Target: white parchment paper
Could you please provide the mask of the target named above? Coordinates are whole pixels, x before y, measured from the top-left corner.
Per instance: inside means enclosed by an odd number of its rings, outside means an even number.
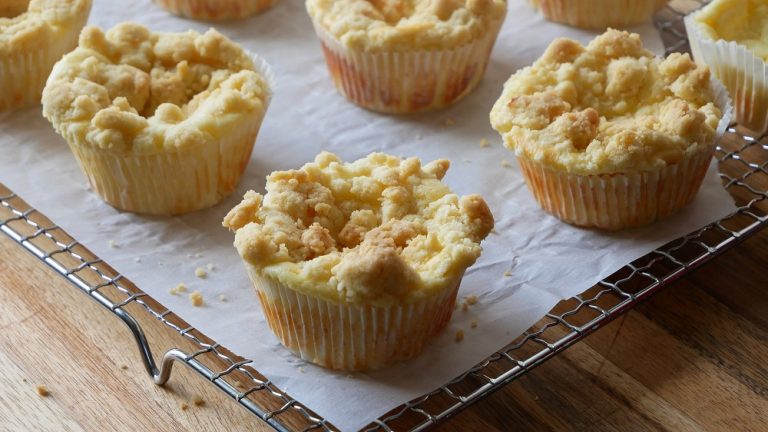
[[[237,193],[212,209],[176,218],[145,217],[118,212],[93,195],[68,148],[36,108],[0,116],[0,180],[166,306],[212,338],[241,355],[254,360],[257,369],[282,388],[343,430],[358,429],[395,406],[444,384],[524,331],[561,299],[580,293],[632,260],[656,247],[730,213],[734,207],[712,168],[696,201],[674,218],[643,229],[607,234],[570,227],[543,212],[528,192],[517,166],[501,167],[501,159],[515,160],[513,154],[500,145],[500,138],[489,126],[488,113],[509,74],[535,60],[554,37],[567,35],[587,43],[595,34],[545,22],[522,1],[510,1],[509,13],[490,62],[484,83],[463,102],[444,112],[406,117],[381,116],[361,109],[347,102],[334,90],[302,1],[284,0],[264,15],[233,23],[215,25],[219,30],[271,62],[278,84],[249,166]],[[484,243],[484,255],[467,273],[459,295],[477,294],[480,302],[467,312],[456,312],[448,330],[414,360],[377,373],[348,375],[305,365],[282,348],[266,325],[257,300],[232,244],[233,236],[219,225],[221,220],[247,189],[263,190],[265,176],[273,170],[294,168],[312,159],[320,150],[331,150],[349,161],[375,151],[420,157],[425,161],[446,157],[453,161],[446,180],[458,194],[480,193],[487,199],[497,220],[496,231]],[[90,22],[108,28],[128,18],[161,31],[206,30],[209,24],[175,18],[147,0],[118,2],[95,0]],[[181,281],[204,294],[205,306],[193,308],[186,296],[173,296],[167,291]],[[636,29],[656,52],[661,52],[661,43],[651,24]],[[195,267],[215,264],[207,279],[195,278]],[[467,332],[463,343],[453,342],[458,328]],[[482,149],[478,144],[482,138],[490,139],[491,147]],[[471,320],[478,320],[478,329],[470,329]],[[449,118],[456,122],[451,127],[444,124]]]

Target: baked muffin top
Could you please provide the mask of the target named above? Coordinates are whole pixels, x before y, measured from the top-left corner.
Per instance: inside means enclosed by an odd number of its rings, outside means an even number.
[[[4,56],[40,48],[41,45],[50,44],[69,29],[77,20],[87,17],[91,6],[91,0],[3,0],[0,4],[0,55]]]
[[[314,22],[349,48],[368,51],[389,50],[450,49],[481,38],[491,31],[497,31],[506,13],[506,0],[306,0],[307,9]]]
[[[699,12],[694,15],[694,20],[705,35],[715,40],[733,41],[744,46],[758,57],[768,62],[768,2],[764,0],[715,0],[706,6]]]
[[[241,202],[224,218],[223,225],[236,232],[234,245],[244,260],[254,266],[259,274],[287,285],[293,289],[343,303],[385,305],[417,299],[443,289],[450,289],[458,283],[466,268],[474,263],[481,251],[480,243],[493,227],[493,218],[484,200],[476,195],[457,197],[441,180],[449,166],[448,160],[438,160],[422,166],[418,158],[403,159],[377,152],[351,163],[344,163],[334,154],[324,152],[298,170],[272,172],[268,177],[265,196],[249,190]]]
[[[570,39],[556,39],[538,60],[510,77],[490,114],[492,126],[502,134],[506,146],[522,156],[556,169],[583,175],[637,172],[655,169],[675,163],[710,146],[723,113],[714,105],[714,94],[710,87],[710,71],[705,67],[696,65],[687,54],[673,54],[665,59],[657,58],[643,47],[639,35],[609,29],[585,47]]]
[[[79,46],[56,64],[43,92],[43,114],[68,141],[117,152],[149,153],[215,142],[219,137],[265,110],[271,96],[270,86],[264,71],[258,71],[251,57],[239,46],[213,29],[201,34],[191,31],[180,33],[155,33],[138,24],[122,23],[105,33],[97,27],[86,27],[80,35]]]

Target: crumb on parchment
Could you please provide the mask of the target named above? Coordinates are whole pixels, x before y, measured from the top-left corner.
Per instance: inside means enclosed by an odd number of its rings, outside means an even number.
[[[207,272],[201,267],[197,267],[195,270],[195,276],[199,278],[203,279],[207,277]]]
[[[177,285],[177,286],[172,288],[169,290],[169,294],[173,295],[177,295],[179,294],[187,291],[187,286],[182,282],[178,284]]]
[[[455,341],[458,343],[463,341],[465,335],[463,330],[458,330],[455,335]]]
[[[511,162],[505,159],[502,159],[500,162],[501,166],[505,168],[509,168],[513,166],[512,165]]]
[[[196,290],[189,294],[189,298],[193,306],[198,307],[202,306],[203,304],[203,297],[201,292]]]
[[[479,142],[479,146],[482,148],[486,148],[490,146],[489,141],[487,138],[481,138]]]
[[[475,328],[477,328],[478,324],[479,323],[475,320],[472,320],[470,324],[470,327],[474,329]]]

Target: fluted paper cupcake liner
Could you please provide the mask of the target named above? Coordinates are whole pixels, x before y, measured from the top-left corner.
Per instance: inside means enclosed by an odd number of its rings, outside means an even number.
[[[51,40],[43,40],[32,50],[15,53],[5,56],[0,56],[0,99],[0,111],[24,108],[40,104],[42,92],[48,77],[56,62],[66,53],[74,49],[77,45],[79,34],[87,21],[88,12],[79,17],[66,34],[61,37]]]
[[[255,267],[246,262],[248,273],[257,291],[268,325],[283,345],[296,355],[309,362],[328,368],[347,371],[362,371],[379,369],[413,357],[420,353],[427,342],[447,326],[453,312],[460,280],[456,285],[411,303],[386,307],[334,303],[316,296],[301,293],[279,282],[261,276]]]
[[[548,20],[582,28],[603,29],[610,27],[623,27],[648,22],[652,17],[666,2],[657,0],[531,0]]]
[[[136,213],[160,215],[177,215],[213,206],[234,191],[249,161],[257,135],[271,99],[271,92],[274,87],[274,79],[270,68],[264,60],[257,56],[253,56],[256,71],[267,81],[269,90],[262,111],[256,112],[215,143],[177,149],[164,149],[150,153],[119,153],[106,149],[96,148],[88,143],[78,142],[74,136],[65,136],[73,153],[95,192],[110,205],[120,209]]]
[[[154,0],[157,4],[171,13],[189,18],[201,20],[216,21],[232,20],[245,18],[262,12],[271,7],[278,0]]]
[[[484,37],[452,49],[370,52],[348,48],[316,23],[315,28],[321,43],[331,77],[336,87],[347,99],[360,106],[371,110],[388,113],[407,113],[434,110],[446,107],[462,99],[474,89],[483,77],[489,57],[502,23],[501,19],[494,22]]]
[[[646,225],[673,215],[694,199],[704,179],[718,140],[724,133],[730,121],[733,109],[726,90],[714,77],[711,82],[715,94],[716,103],[723,113],[712,142],[703,149],[679,162],[660,169],[633,173],[620,173],[597,175],[580,175],[557,170],[522,156],[517,158],[529,189],[543,209],[569,224],[585,227],[592,227],[607,230],[617,230]]]
[[[768,132],[768,64],[762,59],[758,57],[744,46],[732,41],[719,40],[715,41],[707,36],[699,27],[694,14],[686,17],[685,22],[694,59],[701,64],[707,65],[715,76],[722,81],[733,99],[736,122],[760,135]]]

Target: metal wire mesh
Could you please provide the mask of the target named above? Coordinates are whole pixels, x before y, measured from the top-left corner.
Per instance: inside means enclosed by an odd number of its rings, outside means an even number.
[[[716,151],[724,187],[731,193],[739,207],[732,215],[670,243],[631,263],[580,295],[561,302],[539,322],[504,348],[440,388],[396,408],[369,425],[365,430],[423,430],[456,413],[493,392],[604,325],[662,287],[742,240],[768,224],[768,137],[753,137],[739,126],[732,126]],[[167,380],[174,360],[188,366],[227,394],[234,400],[277,430],[332,430],[333,426],[273,384],[251,367],[251,361],[236,355],[205,336],[147,295],[0,183],[0,229],[80,289],[123,320],[136,337],[147,371],[159,385]],[[145,313],[162,322],[191,342],[197,349],[190,354],[177,349],[167,350],[158,369],[141,327],[134,317]],[[701,5],[703,1],[681,0],[659,13],[656,21],[668,52],[687,50],[687,41],[682,21],[685,13]]]

